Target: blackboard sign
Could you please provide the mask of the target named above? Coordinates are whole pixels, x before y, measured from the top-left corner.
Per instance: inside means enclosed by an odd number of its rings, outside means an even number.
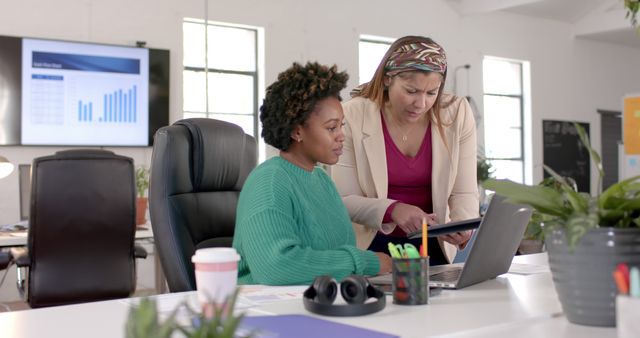
[[[572,121],[565,121],[543,120],[543,163],[558,173],[559,175],[572,178],[576,181],[579,191],[584,192],[590,192],[590,159],[588,150],[582,143],[575,127]],[[578,123],[583,127],[589,136],[589,123]],[[543,169],[545,178],[551,176]]]

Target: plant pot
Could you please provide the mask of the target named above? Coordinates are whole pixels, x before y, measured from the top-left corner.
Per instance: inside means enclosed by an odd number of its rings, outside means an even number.
[[[146,224],[146,212],[148,203],[148,199],[145,197],[138,197],[136,200],[136,225],[139,225]]]
[[[596,228],[588,231],[580,240],[572,252],[567,245],[564,231],[556,230],[546,235],[545,242],[554,284],[565,315],[570,322],[577,324],[596,326],[615,326],[615,299],[617,291],[612,275],[618,263],[625,263],[632,265],[640,265],[640,229],[634,228]]]
[[[518,248],[518,253],[523,255],[530,254],[540,253],[543,252],[543,246],[544,244],[542,240],[530,239],[523,239],[520,244]]]

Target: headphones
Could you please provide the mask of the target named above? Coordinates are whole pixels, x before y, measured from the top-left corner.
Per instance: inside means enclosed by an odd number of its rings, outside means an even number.
[[[386,298],[384,292],[370,284],[368,280],[364,277],[359,275],[351,275],[345,278],[340,284],[340,291],[343,298],[348,304],[344,305],[333,305],[338,289],[336,280],[329,275],[322,275],[315,278],[312,284],[303,294],[303,302],[305,309],[313,313],[329,316],[358,316],[365,315],[377,312],[383,309],[386,304]],[[370,298],[376,298],[375,302],[364,303]]]

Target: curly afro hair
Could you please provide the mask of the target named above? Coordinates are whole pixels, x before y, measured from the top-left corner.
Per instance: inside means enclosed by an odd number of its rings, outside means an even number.
[[[308,62],[305,66],[295,63],[289,68],[278,75],[277,81],[271,84],[266,90],[266,95],[260,110],[260,119],[262,123],[262,136],[267,143],[283,151],[287,150],[292,142],[291,133],[295,127],[304,123],[307,119],[318,101],[330,97],[335,97],[340,100],[339,92],[345,87],[349,75],[345,72],[338,72],[336,65],[330,67],[322,65],[316,62]]]

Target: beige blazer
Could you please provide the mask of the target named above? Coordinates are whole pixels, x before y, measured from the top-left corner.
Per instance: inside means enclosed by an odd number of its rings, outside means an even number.
[[[345,140],[342,155],[338,163],[329,169],[354,224],[358,247],[366,250],[381,226],[387,207],[395,201],[388,198],[388,178],[385,146],[379,107],[372,101],[358,96],[343,104],[345,116]],[[453,102],[443,111],[443,121],[449,125],[444,127],[444,137],[449,148],[445,146],[437,128],[432,127],[432,204],[438,223],[442,223],[478,217],[479,209],[476,164],[476,133],[474,117],[466,98],[455,97]],[[444,252],[451,262],[455,256],[457,249],[454,245],[438,240]],[[442,102],[450,102],[452,95],[444,94]],[[385,225],[385,230],[392,229],[394,225]]]

